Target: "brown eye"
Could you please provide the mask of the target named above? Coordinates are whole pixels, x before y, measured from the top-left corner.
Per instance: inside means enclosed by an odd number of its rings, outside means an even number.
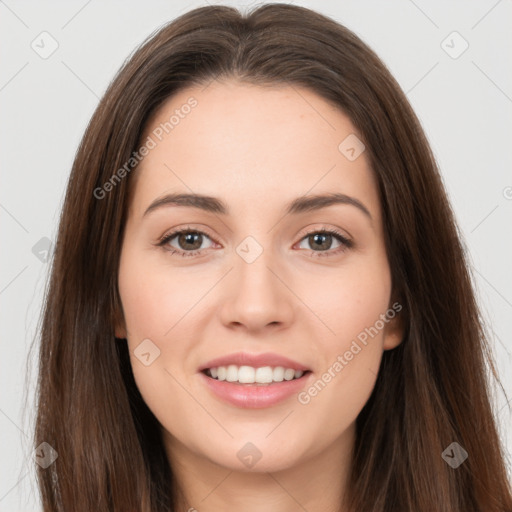
[[[202,247],[203,243],[206,239],[211,240],[211,239],[207,234],[200,231],[189,229],[181,229],[173,232],[164,237],[157,245],[164,247],[164,250],[171,252],[171,254],[177,254],[183,256],[193,256],[209,247]]]
[[[313,231],[309,233],[301,240],[301,244],[305,243],[310,247],[299,247],[313,250],[312,251],[311,256],[330,256],[335,255],[353,246],[353,242],[337,231],[332,229],[324,230]],[[337,243],[332,251],[333,246],[333,242]]]
[[[192,250],[196,250],[200,248],[202,244],[202,239],[203,235],[199,233],[195,232],[188,232],[177,235],[177,240],[179,248],[187,249]]]
[[[321,233],[310,235],[307,237],[310,245],[313,249],[316,248],[322,250],[326,250],[330,249],[333,241],[333,236],[329,234]]]

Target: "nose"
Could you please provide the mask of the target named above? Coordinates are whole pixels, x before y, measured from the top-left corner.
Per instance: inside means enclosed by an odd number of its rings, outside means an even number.
[[[229,328],[243,329],[254,334],[260,332],[266,328],[281,329],[290,326],[299,305],[287,282],[286,273],[272,256],[271,251],[263,251],[254,261],[249,262],[235,253],[234,258],[234,268],[229,274],[223,296],[223,301],[220,311],[221,322]]]

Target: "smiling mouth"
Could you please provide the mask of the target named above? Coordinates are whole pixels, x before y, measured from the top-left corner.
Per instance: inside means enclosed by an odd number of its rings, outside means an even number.
[[[256,368],[248,366],[242,366],[231,365],[227,366],[221,366],[202,370],[203,374],[212,379],[218,381],[224,381],[228,383],[243,386],[265,386],[278,385],[281,383],[305,378],[312,371],[308,370],[304,371],[281,367],[271,367],[269,366]]]

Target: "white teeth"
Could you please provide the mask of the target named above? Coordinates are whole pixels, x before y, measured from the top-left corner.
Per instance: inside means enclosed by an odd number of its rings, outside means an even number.
[[[273,378],[273,372],[272,368],[267,366],[268,367],[261,367],[256,370],[255,378],[255,382],[262,383],[268,383],[272,382]]]
[[[288,381],[293,379],[295,375],[295,370],[291,369],[286,369],[284,372],[284,379]]]
[[[234,382],[238,380],[238,370],[237,366],[233,365],[229,365],[227,368],[226,377],[226,381],[230,382]]]
[[[254,383],[255,381],[255,377],[256,371],[253,367],[245,366],[241,366],[238,371],[238,381],[241,383]]]
[[[277,382],[281,382],[284,380],[284,376],[285,370],[283,367],[275,367],[273,373],[273,380]]]
[[[299,378],[305,373],[301,370],[296,370],[279,366],[274,368],[269,366],[257,368],[246,366],[242,366],[230,365],[228,366],[221,366],[209,369],[210,376],[220,381],[237,382],[245,384],[250,384],[254,383],[263,384],[268,384],[274,382],[281,382],[284,380],[288,381]]]

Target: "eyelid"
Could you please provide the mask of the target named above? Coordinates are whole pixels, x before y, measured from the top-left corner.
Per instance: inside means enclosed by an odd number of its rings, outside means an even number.
[[[173,237],[179,234],[186,232],[190,232],[202,234],[213,240],[216,239],[204,228],[196,228],[192,226],[188,225],[184,227],[173,228],[165,233],[157,240],[157,244],[168,239]]]
[[[301,240],[311,234],[319,233],[324,232],[331,234],[336,235],[344,239],[348,243],[352,243],[352,236],[347,233],[343,233],[344,230],[338,228],[332,227],[325,225],[324,226],[312,228],[309,229],[305,232],[301,234]]]

